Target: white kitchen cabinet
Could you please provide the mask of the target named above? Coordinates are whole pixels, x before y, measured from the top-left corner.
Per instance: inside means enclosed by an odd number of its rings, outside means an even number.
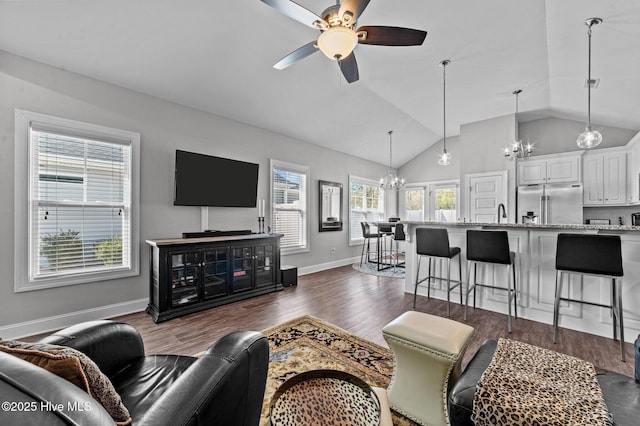
[[[568,153],[545,156],[540,156],[520,161],[518,165],[518,185],[523,185],[563,183],[576,183],[580,182],[581,172],[581,153]]]
[[[626,171],[627,161],[627,156],[626,152],[616,151],[591,151],[584,154],[583,162],[584,205],[622,205],[627,203],[626,193],[627,183],[627,175]]]
[[[628,167],[627,168],[627,204],[640,204],[640,132],[626,145],[629,149],[627,160]]]

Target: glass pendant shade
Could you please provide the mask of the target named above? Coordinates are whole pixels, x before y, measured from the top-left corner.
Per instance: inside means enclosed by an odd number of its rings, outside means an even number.
[[[438,164],[442,166],[445,166],[450,165],[452,157],[450,153],[445,150],[439,155],[438,160]]]
[[[352,29],[340,26],[336,26],[322,32],[317,41],[318,48],[330,59],[343,59],[349,56],[358,43],[358,36]]]
[[[602,141],[602,136],[600,132],[596,130],[593,130],[588,126],[583,133],[580,134],[577,140],[577,144],[579,148],[584,149],[590,149],[595,147],[599,145]]]

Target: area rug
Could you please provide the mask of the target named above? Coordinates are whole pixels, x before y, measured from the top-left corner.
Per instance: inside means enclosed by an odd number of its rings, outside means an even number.
[[[393,373],[393,356],[390,350],[352,334],[336,326],[311,316],[303,316],[263,331],[268,338],[270,349],[270,359],[267,382],[261,417],[260,426],[268,425],[269,406],[273,393],[289,378],[306,371],[320,369],[330,369],[344,371],[360,378],[372,386],[387,388]],[[416,425],[412,421],[392,411],[394,426]]]
[[[352,266],[356,271],[373,275],[394,278],[405,279],[405,268],[403,267],[389,268],[378,271],[377,268],[377,264],[364,262],[361,266],[359,262],[355,262]]]

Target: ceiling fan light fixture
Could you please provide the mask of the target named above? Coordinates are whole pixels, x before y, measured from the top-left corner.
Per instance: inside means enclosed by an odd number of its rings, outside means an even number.
[[[335,26],[321,33],[317,41],[317,46],[328,58],[336,60],[345,58],[349,56],[358,43],[358,36],[352,29],[340,26]]]

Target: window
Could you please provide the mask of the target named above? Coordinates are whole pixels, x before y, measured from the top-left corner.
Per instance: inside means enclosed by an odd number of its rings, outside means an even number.
[[[432,199],[430,203],[432,207],[431,214],[431,220],[438,222],[457,222],[457,201],[458,185],[449,185],[437,185],[432,188],[431,193]]]
[[[349,207],[350,239],[350,243],[360,243],[362,240],[362,233],[361,222],[372,222],[384,220],[384,191],[379,187],[379,182],[369,179],[350,176],[349,195],[350,202]]]
[[[410,221],[424,221],[425,213],[425,187],[408,187],[404,192],[405,210],[401,217],[405,220]]]
[[[24,111],[16,110],[16,291],[21,291],[111,279],[138,274],[138,162],[139,134]]]
[[[309,251],[308,242],[308,193],[309,167],[279,161],[271,160],[271,191],[272,213],[273,232],[285,235],[281,240],[282,254],[289,254]]]
[[[415,221],[456,222],[458,219],[458,203],[459,186],[458,181],[447,181],[443,182],[433,182],[424,184],[424,186],[418,186],[408,187],[405,191],[404,197],[400,200],[401,206],[400,205],[401,216],[404,220]]]

